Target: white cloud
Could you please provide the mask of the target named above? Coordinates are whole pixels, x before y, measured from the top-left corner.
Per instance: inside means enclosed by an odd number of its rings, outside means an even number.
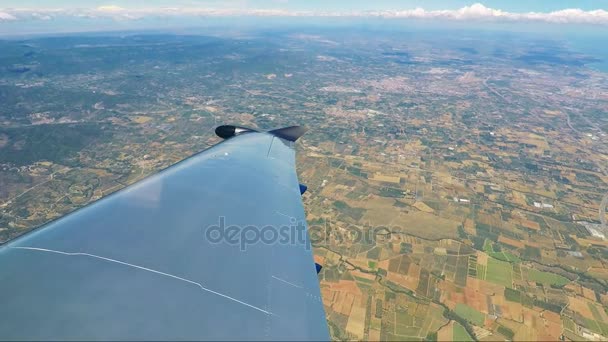
[[[0,11],[0,22],[5,21],[9,21],[18,19],[16,17],[8,13]]]
[[[422,8],[417,8],[412,10],[396,11],[384,11],[370,13],[375,16],[403,18],[428,19],[441,19],[464,20],[495,19],[501,19],[509,17],[510,13],[499,10],[488,8],[481,4],[477,3],[471,6],[466,6],[457,10],[443,10],[427,11]]]
[[[115,13],[118,12],[124,12],[125,10],[125,8],[119,6],[113,5],[103,5],[105,6],[100,6],[96,8],[96,11],[103,12]]]
[[[578,23],[601,24],[608,24],[608,11],[603,10],[599,10],[589,11],[586,12],[580,9],[568,9],[550,13],[547,18],[547,21],[557,23],[564,23],[573,22]],[[541,15],[543,14],[533,13],[535,14],[530,14],[531,16],[536,15]]]
[[[398,11],[383,11],[370,13],[370,15],[375,16],[394,18],[435,19],[443,19],[464,21],[468,20],[489,21],[532,21],[553,23],[590,24],[599,24],[608,25],[608,11],[602,10],[584,11],[580,9],[568,9],[552,12],[545,13],[537,12],[515,13],[489,8],[479,3],[467,6],[457,10],[443,10],[427,11],[421,8],[417,8],[412,10]]]
[[[34,12],[32,13],[31,14],[32,18],[34,18],[42,20],[49,20],[53,19],[53,16],[50,15],[45,13],[40,13]]]
[[[292,16],[307,17],[319,16],[326,17],[372,17],[433,20],[468,21],[517,22],[540,22],[560,24],[587,24],[608,25],[608,11],[601,9],[589,11],[578,9],[567,9],[551,12],[537,12],[517,13],[490,8],[478,3],[455,10],[427,10],[420,8],[405,10],[357,12],[328,12],[294,11],[282,9],[242,9],[193,7],[175,8],[125,8],[114,5],[106,5],[89,9],[8,9],[0,10],[0,21],[20,19],[48,19],[59,16],[72,16],[86,18],[112,18],[118,20],[127,20],[140,19],[148,16],[163,17],[198,16],[255,16],[278,17]]]

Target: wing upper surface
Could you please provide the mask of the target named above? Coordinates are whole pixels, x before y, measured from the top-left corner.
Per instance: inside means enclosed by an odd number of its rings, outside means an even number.
[[[232,340],[269,339],[325,340],[329,338],[309,241],[306,233],[304,212],[297,181],[293,143],[265,133],[252,132],[232,138],[141,181],[0,247],[0,340],[31,339],[173,340],[228,339]],[[265,226],[266,236],[254,237]],[[238,235],[226,234],[230,226]],[[285,230],[293,235],[284,240]],[[211,226],[217,231],[209,235]]]

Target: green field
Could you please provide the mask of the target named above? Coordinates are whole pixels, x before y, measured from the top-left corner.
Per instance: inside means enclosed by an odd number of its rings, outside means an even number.
[[[506,251],[504,251],[496,252],[494,249],[493,244],[490,240],[486,239],[484,242],[483,250],[491,257],[502,261],[512,262],[516,263],[521,262],[521,259],[517,256],[513,254]]]
[[[514,333],[511,329],[504,326],[500,325],[497,330],[497,332],[501,334],[510,340],[513,340]]]
[[[414,324],[414,317],[406,312],[404,311],[397,311],[396,314],[396,324],[402,325],[405,326],[413,326]]]
[[[515,255],[508,252],[502,251],[504,252],[495,253],[496,256],[492,255],[495,257],[500,260],[516,263],[521,262],[521,259]]]
[[[527,276],[528,280],[544,284],[551,284],[561,286],[566,284],[570,281],[568,279],[560,275],[547,272],[540,271],[533,269],[528,269]]]
[[[370,285],[374,283],[374,281],[366,278],[358,277],[355,276],[354,279],[358,282],[359,282]]]
[[[492,258],[488,258],[486,277],[484,278],[488,281],[511,288],[512,286],[512,267],[510,263]]]
[[[601,322],[602,321],[602,317],[599,312],[598,308],[594,304],[590,303],[587,303],[594,318],[596,320]]]
[[[485,316],[484,314],[465,304],[458,303],[454,310],[457,315],[478,326],[484,326]]]
[[[492,247],[492,242],[490,240],[486,239],[485,239],[483,247],[483,250],[488,254],[490,255],[495,252],[494,251]]]
[[[574,321],[570,318],[564,315],[563,322],[564,329],[569,330],[574,332],[576,329],[576,325]]]
[[[584,322],[584,326],[589,329],[599,334],[604,334],[608,333],[608,325],[604,324],[601,324],[600,322],[584,317],[582,319]]]
[[[521,292],[517,290],[514,290],[510,288],[505,288],[504,296],[506,300],[514,302],[521,303]]]
[[[513,280],[515,281],[522,280],[521,264],[513,264]]]
[[[456,322],[455,321],[453,328],[453,340],[456,341],[474,341],[472,338],[464,328],[463,326]]]
[[[414,337],[419,336],[420,332],[420,327],[416,326],[414,320],[415,317],[410,314],[406,311],[402,310],[397,310],[396,315],[395,334],[403,336]]]
[[[396,324],[396,330],[395,334],[398,335],[412,337],[418,337],[420,333],[420,329],[419,327],[405,326],[398,324]]]
[[[585,318],[585,320],[589,328],[602,334],[607,335],[608,333],[608,324],[604,323],[598,309],[595,304],[588,303],[588,307],[589,307],[595,319],[596,320],[593,320]]]
[[[483,280],[487,279],[486,278],[486,273],[487,269],[486,266],[479,264],[476,265],[477,271],[477,278]]]

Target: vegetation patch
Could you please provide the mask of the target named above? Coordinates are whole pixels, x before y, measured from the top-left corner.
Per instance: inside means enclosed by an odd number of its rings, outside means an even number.
[[[468,333],[462,325],[457,322],[454,323],[453,332],[453,340],[456,341],[474,341],[473,339]]]
[[[98,141],[105,136],[109,136],[109,132],[104,130],[102,125],[96,124],[59,124],[55,125],[39,125],[15,128],[0,129],[0,135],[7,137],[6,140],[11,142],[0,149],[0,161],[14,164],[19,166],[28,165],[35,162],[43,160],[61,164],[66,164],[68,160],[76,156],[78,152],[92,143]]]
[[[511,288],[512,286],[512,268],[510,263],[492,258],[488,258],[487,270],[485,279],[491,282]]]
[[[547,285],[551,285],[562,286],[570,282],[568,279],[560,275],[552,273],[535,270],[530,268],[527,273],[528,280]]]
[[[485,319],[485,315],[473,308],[465,304],[458,303],[454,310],[456,314],[470,322],[478,326],[483,326]]]

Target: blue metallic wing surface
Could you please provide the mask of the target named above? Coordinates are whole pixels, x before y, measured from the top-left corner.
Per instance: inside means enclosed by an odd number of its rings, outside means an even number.
[[[309,239],[295,166],[294,143],[269,133],[249,132],[234,137],[143,180],[8,243],[0,247],[0,340],[328,340],[329,336]],[[261,230],[265,233],[264,239],[255,235]]]

